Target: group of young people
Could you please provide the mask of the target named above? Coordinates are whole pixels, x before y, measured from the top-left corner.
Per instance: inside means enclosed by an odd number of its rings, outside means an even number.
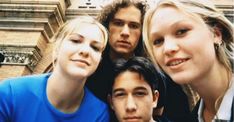
[[[98,21],[91,17],[79,17],[69,21],[63,25],[58,33],[54,37],[55,42],[54,55],[54,69],[51,73],[13,78],[5,80],[0,83],[0,122],[20,122],[24,121],[33,122],[55,122],[59,121],[66,122],[75,122],[80,121],[95,122],[124,121],[149,122],[159,121],[166,122],[192,122],[233,121],[234,111],[234,76],[233,72],[234,46],[233,32],[234,26],[224,15],[224,14],[216,9],[213,3],[207,0],[162,0],[148,9],[145,1],[139,0],[116,0],[104,7],[99,17]],[[189,88],[190,92],[194,93],[191,97],[185,87]],[[197,93],[200,97],[199,102],[196,95]]]

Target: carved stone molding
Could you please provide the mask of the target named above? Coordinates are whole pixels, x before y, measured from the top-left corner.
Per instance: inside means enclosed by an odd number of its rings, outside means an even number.
[[[43,35],[47,40],[49,42],[53,35],[58,31],[59,27],[63,25],[65,21],[65,6],[68,4],[65,4],[63,0],[60,1],[56,0],[46,1],[42,0],[38,0],[38,1],[34,3],[34,0],[22,1],[18,0],[20,1],[0,1],[0,29],[2,30],[31,31],[41,32]]]
[[[42,57],[42,55],[40,53],[38,48],[32,47],[0,47],[0,53],[2,53],[3,54],[5,58],[3,62],[0,63],[2,65],[18,65],[27,66],[32,72],[33,70],[39,61]]]
[[[66,17],[68,20],[74,18],[78,16],[83,16],[87,15],[95,17],[99,14],[100,14],[101,6],[106,0],[71,0],[71,6],[68,7],[66,11]],[[108,0],[106,1],[111,1],[109,0]]]

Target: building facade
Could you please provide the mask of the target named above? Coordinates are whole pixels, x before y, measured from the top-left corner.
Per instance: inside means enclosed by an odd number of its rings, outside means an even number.
[[[85,16],[83,15],[97,16],[104,5],[109,3],[112,0],[1,0],[0,3],[0,81],[6,78],[26,75],[44,73],[52,71],[52,56],[53,44],[52,39],[54,35],[63,24],[68,20],[77,16]],[[233,22],[234,14],[234,0],[213,0],[218,8],[222,10],[229,19]],[[151,1],[147,1],[152,5],[156,1]]]

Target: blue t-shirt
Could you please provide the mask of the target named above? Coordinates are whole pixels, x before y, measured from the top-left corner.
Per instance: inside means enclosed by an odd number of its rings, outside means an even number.
[[[60,111],[51,105],[47,98],[46,91],[46,87],[48,78],[51,74],[44,74],[40,75],[36,75],[9,79],[1,82],[0,85],[0,122],[109,122],[109,113],[107,105],[98,99],[86,88],[83,89],[85,93],[81,104],[79,108],[76,112],[67,114]]]

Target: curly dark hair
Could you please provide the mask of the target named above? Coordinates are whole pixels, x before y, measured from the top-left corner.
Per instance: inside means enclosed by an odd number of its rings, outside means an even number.
[[[98,19],[100,22],[101,23],[107,28],[108,28],[109,24],[110,21],[112,20],[119,9],[128,7],[132,5],[139,9],[141,13],[141,24],[143,21],[144,15],[146,11],[147,6],[146,2],[145,2],[141,0],[114,0],[113,3],[109,4],[102,9],[101,13],[98,17]]]
[[[110,4],[109,4],[103,8],[101,12],[97,18],[98,18],[99,22],[103,24],[107,29],[109,28],[109,24],[112,19],[113,19],[115,15],[118,11],[119,9],[128,7],[132,5],[139,9],[141,13],[141,26],[143,23],[144,15],[148,6],[146,3],[146,1],[138,0],[115,0]],[[142,36],[141,34],[139,42],[134,52],[135,52],[135,55],[139,56],[143,54],[143,47],[142,40]],[[104,53],[108,53],[109,51],[109,46],[108,44]]]

